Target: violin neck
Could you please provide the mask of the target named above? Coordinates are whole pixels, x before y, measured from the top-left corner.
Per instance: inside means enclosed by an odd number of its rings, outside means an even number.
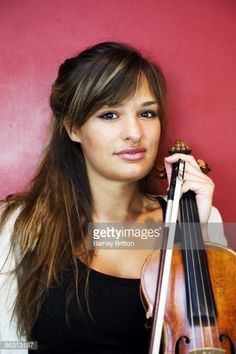
[[[199,216],[197,204],[195,194],[193,191],[189,191],[184,193],[180,201],[179,209],[180,211],[180,220],[183,228],[185,228],[184,231],[188,232],[189,237],[186,240],[187,243],[186,246],[187,249],[191,248],[192,249],[204,249],[203,233],[202,232]]]
[[[204,324],[207,320],[213,323],[216,317],[216,308],[211,284],[203,238],[196,200],[194,192],[190,191],[181,196],[180,207],[182,250],[182,254],[186,281],[185,281],[187,300],[187,314],[189,321],[194,321],[195,324],[203,323]]]

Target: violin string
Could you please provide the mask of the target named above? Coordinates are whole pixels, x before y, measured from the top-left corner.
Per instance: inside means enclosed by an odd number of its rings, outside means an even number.
[[[189,266],[187,256],[187,242],[186,229],[184,225],[183,224],[182,231],[183,238],[184,244],[184,250],[185,250],[184,254],[186,267],[187,279],[187,288],[189,301],[190,313],[190,324],[192,333],[193,341],[193,347],[196,347],[197,346],[195,333],[194,326],[193,311],[192,304],[192,300],[190,286],[190,281]],[[181,198],[180,205],[180,212],[182,216],[184,212],[183,204],[183,200]]]
[[[200,332],[202,344],[200,345],[203,347],[205,347],[204,335],[203,330],[202,320],[201,313],[199,295],[197,283],[197,280],[195,264],[194,259],[194,250],[192,242],[193,242],[192,237],[188,236],[189,238],[190,243],[189,246],[188,246],[191,253],[191,258],[193,271],[194,277],[194,287],[196,290],[197,309],[199,321]],[[189,234],[190,235],[191,235],[190,216],[191,209],[189,208],[188,203],[186,198],[184,198],[184,201],[186,213],[186,220],[188,228]]]
[[[186,266],[188,269],[188,273],[190,273],[189,269],[190,267],[190,263],[194,264],[193,259],[193,253],[192,240],[190,236],[190,232],[191,232],[190,228],[189,215],[188,210],[187,203],[185,198],[183,198],[183,206],[182,211],[183,209],[184,225],[183,223],[185,231],[186,229],[185,236],[185,246],[186,262]],[[193,331],[195,337],[195,322],[193,316],[193,309],[191,291],[190,274],[188,274],[189,286],[189,298],[192,316],[193,329],[191,330]],[[201,317],[199,314],[200,309],[199,305],[199,301],[197,301],[197,305],[199,321],[201,321]],[[194,277],[195,287],[195,289],[197,289],[196,282],[196,277]],[[194,343],[195,349],[197,346],[196,340],[195,339]],[[202,342],[203,340],[203,332],[202,334]]]
[[[194,217],[193,202],[192,204],[190,198],[188,198],[189,209],[191,214],[191,220],[193,227],[193,233],[195,244],[197,258],[198,266],[200,272],[201,286],[202,286],[204,303],[206,311],[207,323],[207,329],[208,335],[210,339],[211,345],[213,348],[213,341],[211,328],[210,321],[209,311],[207,302],[206,297],[206,293],[205,286],[203,278],[203,274],[202,263],[200,259],[200,252],[203,247],[203,244],[199,244],[198,231],[197,233],[195,220],[196,218]],[[199,232],[201,232],[201,228],[200,227]],[[195,266],[195,261],[194,264]]]
[[[197,304],[199,323],[202,341],[202,346],[204,347],[206,346],[204,333],[203,318],[201,308],[200,293],[201,289],[199,286],[197,278],[198,273],[199,269],[197,271],[196,267],[200,265],[196,263],[196,253],[198,257],[199,260],[199,256],[198,249],[196,243],[196,231],[194,221],[195,221],[191,203],[190,194],[187,194],[186,199],[186,209],[188,213],[189,234],[192,236],[190,237],[191,243],[191,250],[193,269],[194,276],[194,280],[196,292]],[[203,289],[203,284],[201,281],[201,283]],[[201,270],[200,268],[200,272],[201,274]],[[202,276],[201,279],[202,281]]]
[[[211,343],[212,347],[214,346],[213,341],[213,328],[218,342],[218,346],[222,349],[222,345],[219,340],[219,330],[215,312],[214,308],[214,300],[212,297],[212,292],[210,292],[210,298],[211,304],[213,308],[214,324],[214,329],[211,325],[210,322],[209,309],[208,311],[207,299],[203,277],[202,263],[200,260],[199,251],[198,254],[198,260],[201,272],[201,279],[203,286],[204,295],[204,299],[205,305],[207,309],[207,314],[208,328],[210,336]],[[197,236],[198,233],[196,231],[195,235],[196,243],[197,248],[196,246],[197,251],[200,249],[199,244],[199,242]],[[211,286],[210,280],[208,276],[207,279],[207,283],[209,289]],[[197,213],[197,206],[190,203],[191,208],[195,207],[196,208],[195,213]],[[201,229],[200,220],[198,220],[199,224],[200,231],[201,233]],[[194,210],[192,212],[194,215]],[[201,248],[203,245],[202,243]]]

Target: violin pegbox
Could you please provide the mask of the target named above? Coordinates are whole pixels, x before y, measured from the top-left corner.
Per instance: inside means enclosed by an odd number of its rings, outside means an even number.
[[[176,140],[174,145],[168,149],[169,154],[171,155],[175,153],[177,153],[190,154],[192,150],[183,140],[179,139],[177,140]],[[202,159],[198,159],[196,160],[201,170],[204,174],[208,174],[211,170],[207,163],[203,160]]]
[[[174,145],[168,149],[168,153],[171,155],[175,153],[190,154],[192,149],[182,140],[178,139],[179,140],[176,140]]]

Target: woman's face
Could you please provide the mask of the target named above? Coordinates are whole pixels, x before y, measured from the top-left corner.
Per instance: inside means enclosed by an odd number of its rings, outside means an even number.
[[[93,183],[100,178],[116,181],[137,181],[147,175],[154,163],[157,154],[161,130],[158,112],[158,103],[155,97],[150,90],[146,79],[143,79],[142,83],[132,98],[114,107],[105,106],[90,116],[86,122],[81,128],[73,130],[70,134],[71,140],[81,143],[86,163],[89,178]]]

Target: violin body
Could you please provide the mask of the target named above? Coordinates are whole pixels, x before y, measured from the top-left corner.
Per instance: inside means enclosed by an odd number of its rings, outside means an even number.
[[[223,246],[209,243],[205,243],[205,250],[212,289],[216,306],[216,323],[212,324],[202,325],[191,325],[188,319],[187,312],[186,280],[183,263],[183,257],[181,249],[177,247],[173,250],[172,262],[168,292],[165,311],[163,330],[163,353],[168,354],[173,353],[177,354],[198,353],[210,354],[223,353],[236,353],[236,287],[235,283],[236,277],[236,253],[233,251]],[[157,284],[157,280],[161,250],[156,250],[147,259],[143,266],[141,280],[142,300],[146,309],[147,319],[152,319]],[[221,349],[218,346],[220,341]]]

